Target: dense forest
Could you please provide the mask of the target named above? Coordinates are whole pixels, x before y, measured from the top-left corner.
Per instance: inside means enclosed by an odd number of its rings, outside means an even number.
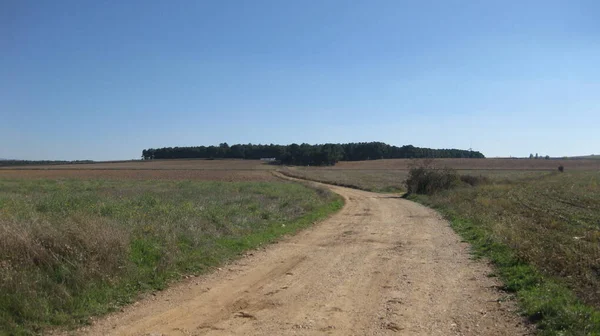
[[[453,149],[439,149],[421,148],[410,145],[399,147],[379,142],[364,142],[360,143],[334,144],[320,144],[314,145],[306,144],[276,145],[272,144],[268,145],[238,144],[230,146],[225,142],[217,146],[171,147],[152,149],[143,149],[142,154],[143,160],[159,159],[205,158],[210,159],[227,158],[250,159],[273,158],[282,164],[295,165],[333,165],[339,161],[353,161],[398,158],[485,158],[483,154],[477,151]]]

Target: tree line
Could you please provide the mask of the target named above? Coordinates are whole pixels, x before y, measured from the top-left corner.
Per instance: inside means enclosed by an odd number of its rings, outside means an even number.
[[[539,156],[537,152],[535,155],[531,153],[529,156],[529,159],[544,159],[549,160],[550,158],[550,156],[549,155],[543,156]]]
[[[415,147],[411,145],[399,147],[379,142],[363,142],[357,143],[335,144],[331,143],[314,145],[306,144],[277,145],[273,144],[266,145],[244,144],[238,144],[230,146],[226,143],[222,143],[216,146],[171,147],[143,149],[141,158],[145,160],[158,159],[176,159],[193,158],[216,159],[226,158],[245,159],[253,159],[272,158],[281,164],[292,165],[333,165],[339,161],[351,161],[402,158],[486,158],[483,154],[477,151],[454,149],[436,149]]]

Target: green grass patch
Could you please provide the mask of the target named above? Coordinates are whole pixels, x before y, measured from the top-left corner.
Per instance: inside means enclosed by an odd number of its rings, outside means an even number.
[[[280,182],[133,181],[87,180],[0,180],[0,321],[0,335],[24,335],[37,334],[54,327],[73,327],[89,322],[91,316],[107,313],[133,301],[142,292],[164,289],[171,281],[188,274],[199,274],[240,255],[244,251],[274,241],[283,235],[293,233],[343,207],[343,199],[328,191],[296,183]]]
[[[513,292],[518,299],[524,315],[534,322],[542,335],[600,335],[600,255],[599,250],[600,214],[600,174],[596,172],[576,172],[561,174],[548,174],[542,177],[517,181],[496,182],[488,185],[453,189],[428,196],[411,194],[410,199],[435,208],[447,217],[455,231],[471,244],[474,255],[487,257],[494,263],[507,291]]]

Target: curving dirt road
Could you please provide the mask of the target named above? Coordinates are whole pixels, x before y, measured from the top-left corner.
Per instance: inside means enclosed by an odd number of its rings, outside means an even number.
[[[346,206],[339,213],[307,230],[247,256],[205,277],[191,278],[165,291],[149,297],[119,313],[100,320],[82,333],[90,335],[485,335],[523,335],[531,333],[515,312],[514,304],[500,299],[505,295],[497,290],[498,281],[487,276],[492,270],[484,262],[470,260],[467,244],[463,243],[438,214],[427,208],[397,197],[332,186],[332,190],[346,198]]]

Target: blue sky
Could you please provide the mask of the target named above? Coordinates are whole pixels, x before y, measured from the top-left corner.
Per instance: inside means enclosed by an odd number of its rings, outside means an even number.
[[[439,148],[474,148],[489,156],[527,156],[530,152],[554,156],[600,154],[600,1],[309,1],[46,1],[0,0],[0,157],[24,159],[87,159],[102,160],[139,158],[142,148],[230,143],[309,143],[375,141]]]

